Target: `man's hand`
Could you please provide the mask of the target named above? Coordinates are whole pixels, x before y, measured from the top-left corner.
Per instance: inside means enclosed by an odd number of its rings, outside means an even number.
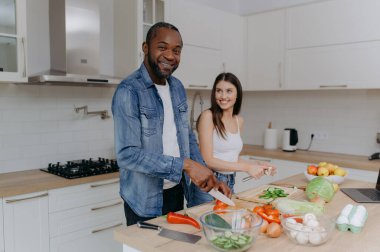
[[[223,192],[226,196],[231,197],[231,191],[228,186],[224,183],[217,180],[212,171],[208,168],[202,165],[201,164],[190,159],[185,159],[184,162],[184,170],[188,175],[191,179],[193,183],[197,186],[201,188],[201,190],[207,192],[214,188],[219,191]]]

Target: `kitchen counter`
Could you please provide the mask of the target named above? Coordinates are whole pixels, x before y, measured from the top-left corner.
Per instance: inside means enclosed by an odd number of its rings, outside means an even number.
[[[264,146],[250,145],[244,145],[241,155],[246,155],[257,156],[276,159],[286,160],[298,162],[313,163],[318,163],[322,161],[332,163],[338,165],[342,167],[349,168],[359,169],[378,172],[380,167],[380,160],[368,160],[368,156],[351,155],[343,154],[331,153],[312,151],[306,151],[298,150],[295,152],[285,152],[280,149],[272,150],[267,150],[262,147]]]
[[[75,179],[67,179],[35,169],[37,170],[33,170],[23,171],[0,174],[0,197],[6,197],[58,188],[86,183],[95,182],[119,177],[119,173],[113,173],[88,177]],[[346,168],[352,168],[378,172],[380,165],[380,160],[375,160],[369,161],[368,157],[364,156],[330,153],[310,151],[304,151],[298,150],[295,152],[285,152],[279,149],[275,150],[265,150],[262,146],[250,145],[244,145],[241,155],[259,156],[261,157],[309,163],[318,163],[322,161],[333,163]]]
[[[68,179],[52,174],[48,173],[38,170],[29,170],[27,171],[23,171],[7,173],[0,174],[0,197],[6,197],[30,193],[71,186],[100,181],[117,178],[120,176],[118,172],[93,176],[81,178],[72,179]]]
[[[259,251],[263,252],[268,251],[290,251],[294,252],[315,251],[333,251],[337,252],[366,251],[380,251],[380,245],[378,239],[378,230],[380,226],[380,204],[362,204],[368,209],[368,218],[364,227],[361,233],[356,234],[349,232],[341,232],[335,229],[330,238],[326,243],[317,247],[308,247],[294,244],[290,240],[284,233],[278,238],[270,238],[264,235],[260,235],[249,251]],[[128,227],[124,226],[117,229],[114,233],[115,239],[131,248],[131,247],[142,251],[163,251],[167,252],[172,251],[190,252],[201,251],[216,251],[207,242],[202,232],[189,225],[173,224],[168,224],[165,218],[161,217],[148,221],[174,230],[201,235],[202,239],[195,244],[191,244],[172,240],[159,236],[156,231],[152,230],[140,229],[135,225]],[[326,205],[325,215],[331,217],[336,217],[344,206],[349,203],[357,204],[340,191],[338,191],[331,202]],[[193,208],[187,209],[186,213],[195,218],[199,218],[204,212],[212,210],[213,203],[198,206]],[[307,181],[303,175],[299,174],[277,182],[296,185],[306,185]],[[346,180],[341,187],[375,187],[373,183],[350,180]],[[252,209],[257,204],[244,201],[233,198],[238,207]],[[305,194],[300,194],[297,199],[302,200],[306,200]]]

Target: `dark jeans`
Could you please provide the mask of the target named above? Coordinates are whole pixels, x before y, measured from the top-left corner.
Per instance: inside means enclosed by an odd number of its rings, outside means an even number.
[[[162,215],[165,215],[170,212],[174,212],[182,210],[184,205],[184,194],[183,190],[182,183],[179,184],[171,188],[167,189],[163,191],[163,200]],[[133,225],[137,223],[137,221],[144,221],[149,220],[154,218],[156,217],[142,217],[136,214],[124,200],[124,207],[127,224],[127,226]]]

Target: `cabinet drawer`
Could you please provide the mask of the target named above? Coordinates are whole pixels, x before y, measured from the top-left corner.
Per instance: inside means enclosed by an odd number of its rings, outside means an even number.
[[[124,215],[123,204],[123,200],[120,198],[118,199],[104,202],[85,206],[63,211],[52,213],[49,216],[50,233],[50,237],[53,237],[90,228],[95,229],[99,226],[105,225],[106,223],[121,222],[125,219]]]
[[[91,183],[68,187],[64,188],[56,189],[49,191],[49,212],[51,213],[55,212],[74,208],[102,202],[115,199],[119,199],[119,179],[113,179],[109,180]]]
[[[113,233],[116,228],[125,224],[120,222],[111,222],[92,228],[88,228],[83,230],[60,236],[55,237],[50,239],[50,252],[82,252],[86,251],[95,252],[122,252],[122,244],[118,242],[113,239]]]

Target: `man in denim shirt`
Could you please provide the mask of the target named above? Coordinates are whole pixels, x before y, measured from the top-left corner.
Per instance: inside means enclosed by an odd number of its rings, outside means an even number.
[[[170,24],[161,22],[154,25],[148,32],[146,40],[143,44],[144,60],[139,69],[120,83],[113,97],[112,105],[115,127],[115,148],[118,164],[120,168],[120,193],[123,198],[127,225],[134,225],[137,221],[146,220],[171,212],[182,210],[184,201],[183,196],[185,194],[189,207],[205,202],[205,197],[198,197],[200,191],[208,191],[215,187],[230,197],[231,193],[226,184],[218,181],[211,170],[205,167],[194,135],[189,126],[188,119],[188,108],[185,90],[181,82],[171,75],[179,65],[181,52],[183,44],[181,36],[177,28]]]

